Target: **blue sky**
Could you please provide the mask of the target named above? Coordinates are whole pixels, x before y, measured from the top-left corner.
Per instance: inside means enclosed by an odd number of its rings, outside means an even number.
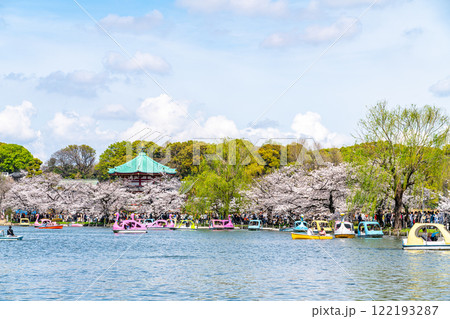
[[[428,0],[379,0],[372,6],[373,0],[243,0],[109,1],[78,1],[95,22],[73,1],[0,1],[0,141],[25,145],[36,156],[46,161],[53,152],[67,145],[84,143],[93,146],[99,154],[111,143],[123,139],[138,138],[145,134],[159,141],[232,137],[244,137],[256,142],[269,138],[287,141],[301,137],[311,137],[326,147],[352,144],[358,120],[364,116],[367,107],[386,99],[390,105],[431,104],[449,110],[450,94],[450,11],[448,1]],[[297,82],[281,98],[277,99],[297,78]],[[341,38],[324,54],[325,49],[343,34]]]

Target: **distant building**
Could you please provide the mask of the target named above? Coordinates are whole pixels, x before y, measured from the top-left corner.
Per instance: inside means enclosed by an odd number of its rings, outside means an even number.
[[[113,176],[117,176],[125,180],[129,181],[131,187],[140,188],[146,183],[151,181],[156,178],[159,178],[163,175],[167,174],[172,175],[176,174],[176,170],[168,167],[155,161],[151,158],[147,156],[145,152],[140,152],[138,156],[126,163],[121,165],[114,168],[109,169],[108,173]]]

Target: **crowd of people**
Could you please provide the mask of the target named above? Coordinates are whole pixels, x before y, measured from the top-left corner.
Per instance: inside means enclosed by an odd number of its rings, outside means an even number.
[[[299,219],[300,214],[293,213],[289,214],[275,214],[244,212],[246,213],[236,213],[230,214],[233,224],[240,225],[246,225],[252,220],[259,219],[264,227],[288,227],[293,225],[294,221]],[[450,214],[436,211],[413,211],[415,212],[403,213],[400,216],[401,229],[412,227],[416,223],[437,223],[444,224],[448,229],[450,224]],[[90,223],[98,225],[109,225],[114,222],[115,216],[111,214],[97,217],[82,213],[57,213],[41,213],[39,219],[58,219],[63,222],[79,222]],[[388,211],[386,212],[378,212],[374,214],[350,213],[347,215],[347,219],[357,225],[360,221],[377,221],[382,228],[395,228],[395,220],[394,215]],[[179,212],[166,212],[161,214],[141,213],[135,213],[135,219],[164,219],[168,220],[170,215],[177,220],[189,219],[193,220],[194,218],[188,214]],[[33,223],[36,219],[36,212],[18,211],[10,215],[6,215],[3,211],[0,215],[0,218],[8,222],[19,223],[21,218],[27,218]],[[223,219],[216,213],[209,213],[198,216],[196,219],[199,225],[208,224],[210,219]],[[120,212],[120,219],[122,220],[129,218],[129,212]],[[339,219],[335,216],[333,220]]]

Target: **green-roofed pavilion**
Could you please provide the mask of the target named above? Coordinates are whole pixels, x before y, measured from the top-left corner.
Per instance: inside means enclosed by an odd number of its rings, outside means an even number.
[[[119,166],[109,169],[108,173],[111,175],[116,176],[130,180],[134,186],[140,187],[142,184],[151,180],[155,177],[161,176],[165,174],[175,174],[176,170],[159,163],[155,161],[151,158],[147,156],[145,152],[140,152],[137,157]]]

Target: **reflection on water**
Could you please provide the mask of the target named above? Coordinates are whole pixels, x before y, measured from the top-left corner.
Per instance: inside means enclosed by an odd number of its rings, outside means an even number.
[[[391,238],[375,239],[336,239],[329,241],[293,241],[288,232],[208,231],[164,231],[133,235],[115,235],[108,229],[80,228],[49,231],[38,230],[31,227],[16,229],[16,233],[25,235],[23,242],[0,242],[2,261],[0,268],[0,278],[1,300],[75,300],[81,296],[81,300],[371,300],[450,300],[449,281],[450,251],[402,251],[400,239]]]

